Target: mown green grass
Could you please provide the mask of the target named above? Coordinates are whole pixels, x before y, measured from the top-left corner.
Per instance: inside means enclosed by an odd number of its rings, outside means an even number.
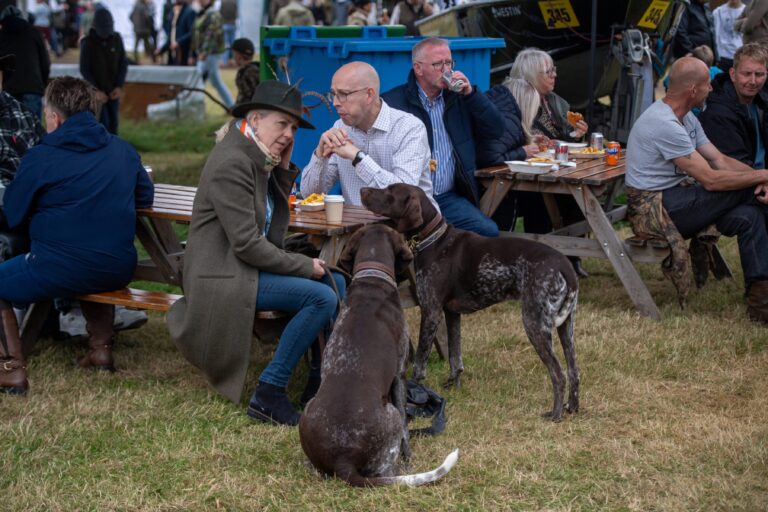
[[[184,360],[168,337],[162,315],[153,315],[146,327],[119,335],[115,355],[120,372],[112,375],[76,370],[71,360],[85,349],[82,342],[41,340],[29,361],[31,391],[26,398],[0,396],[1,511],[299,510],[747,510],[765,510],[768,499],[768,415],[763,401],[768,392],[768,330],[745,319],[739,272],[735,280],[713,281],[691,295],[686,311],[679,310],[673,288],[655,265],[640,265],[641,272],[663,314],[661,323],[639,317],[606,261],[585,260],[592,277],[582,281],[576,325],[576,343],[582,380],[581,411],[556,424],[539,417],[552,404],[549,377],[522,330],[518,303],[503,303],[463,318],[464,387],[447,391],[449,424],[442,436],[412,440],[414,472],[434,468],[455,446],[461,450],[458,466],[438,484],[424,488],[352,489],[337,480],[324,480],[306,465],[296,429],[255,424],[245,416],[245,400],[275,347],[255,345],[243,403],[233,405],[211,391],[204,378]],[[141,156],[155,167],[155,180],[195,184],[205,157],[211,123],[183,129],[191,145],[169,148],[159,143]],[[431,354],[427,384],[438,390],[448,374],[448,364]],[[135,132],[148,141],[161,140],[169,127],[143,124],[122,133],[133,141]],[[307,371],[301,362],[288,391],[298,401]],[[720,244],[732,268],[739,269],[736,245],[732,239]],[[407,311],[413,339],[418,331],[418,310]]]

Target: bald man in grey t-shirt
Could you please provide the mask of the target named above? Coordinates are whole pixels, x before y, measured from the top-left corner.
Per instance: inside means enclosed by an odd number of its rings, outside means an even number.
[[[768,323],[768,170],[756,170],[734,159],[724,155],[707,139],[699,122],[690,112],[695,107],[702,107],[711,89],[708,67],[698,59],[686,57],[676,61],[671,70],[669,88],[665,97],[655,103],[643,113],[633,126],[627,145],[626,186],[642,190],[661,191],[663,205],[681,235],[687,239],[713,223],[724,236],[738,236],[739,249],[748,300],[748,312],[753,319]],[[693,186],[682,186],[686,176],[697,181]]]

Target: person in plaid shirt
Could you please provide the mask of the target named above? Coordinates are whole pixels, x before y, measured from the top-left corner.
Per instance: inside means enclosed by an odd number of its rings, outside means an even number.
[[[21,103],[2,89],[3,80],[8,78],[15,66],[15,58],[13,54],[0,57],[0,182],[5,187],[12,181],[21,158],[25,151],[39,142],[45,133],[39,119]]]

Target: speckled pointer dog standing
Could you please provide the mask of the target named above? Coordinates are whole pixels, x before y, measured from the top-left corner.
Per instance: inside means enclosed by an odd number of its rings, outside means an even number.
[[[569,389],[567,412],[577,412],[579,407],[579,372],[577,367],[574,340],[574,317],[578,294],[578,280],[568,259],[556,250],[540,243],[512,238],[488,238],[455,228],[444,221],[421,189],[405,184],[394,184],[384,189],[362,188],[361,193],[362,202],[369,210],[391,218],[396,229],[408,238],[415,254],[416,288],[422,314],[418,346],[413,367],[413,378],[419,380],[424,379],[427,360],[438,325],[444,312],[448,334],[448,348],[451,375],[447,385],[459,385],[463,367],[460,343],[460,315],[474,312],[504,300],[520,299],[523,325],[528,338],[550,373],[554,397],[553,409],[546,414],[556,421],[561,419],[564,407],[565,377],[553,350],[552,329],[556,327],[567,362]]]
[[[323,357],[321,385],[316,395],[308,404],[298,424],[302,448],[312,464],[322,473],[339,477],[355,487],[400,484],[415,486],[433,482],[445,475],[457,461],[458,449],[451,453],[437,469],[424,473],[399,476],[398,456],[402,455],[403,462],[407,465],[410,455],[406,412],[405,366],[408,350],[408,330],[400,303],[395,276],[405,270],[413,257],[399,233],[380,223],[361,229],[353,235],[341,255],[339,266],[353,274],[353,281],[349,287]]]

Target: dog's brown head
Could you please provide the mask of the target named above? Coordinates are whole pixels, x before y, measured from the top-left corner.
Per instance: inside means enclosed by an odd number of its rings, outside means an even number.
[[[404,274],[408,266],[413,259],[413,255],[400,234],[391,228],[383,224],[372,224],[364,227],[355,232],[347,243],[338,261],[338,266],[345,271],[352,274],[356,265],[366,262],[375,262],[391,269],[392,275],[396,278]]]
[[[417,232],[433,218],[438,213],[424,191],[420,187],[399,183],[380,189],[366,187],[361,189],[361,197],[363,205],[372,212],[389,217],[393,222],[395,229],[402,233],[408,234]]]

